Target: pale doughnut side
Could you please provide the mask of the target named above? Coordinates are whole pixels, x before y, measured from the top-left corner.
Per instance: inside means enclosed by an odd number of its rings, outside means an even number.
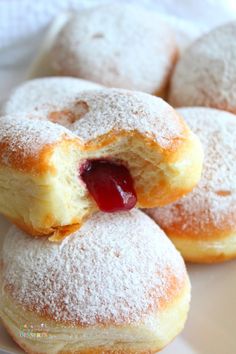
[[[236,120],[234,115],[230,113],[214,109],[197,107],[195,108],[183,108],[178,110],[183,116],[196,134],[198,134],[203,145],[205,153],[205,157],[202,177],[199,183],[192,192],[180,200],[163,208],[156,208],[145,211],[160,225],[182,253],[185,259],[196,262],[211,262],[229,259],[235,257],[236,253],[236,245],[235,241],[236,227],[236,182],[235,178],[236,172],[235,157],[236,139],[235,141],[236,127]]]
[[[59,244],[53,244],[43,239],[32,239],[17,228],[12,227],[5,238],[3,247],[2,294],[0,301],[0,315],[8,330],[16,341],[28,352],[37,353],[85,353],[103,349],[109,351],[146,353],[159,350],[175,337],[183,327],[189,307],[190,286],[183,260],[171,243],[153,221],[140,211],[135,210],[131,212],[114,214],[96,214],[77,232]],[[34,332],[47,333],[47,336],[24,336],[24,328],[30,328],[31,324]]]
[[[171,233],[168,235],[177,248],[181,253],[186,261],[197,263],[216,263],[225,261],[233,259],[236,257],[236,232],[231,233],[225,233],[225,236],[218,239],[213,239],[212,241],[208,239],[206,240],[202,239],[196,240],[186,237],[181,238]]]
[[[103,326],[98,326],[92,329],[90,328],[66,327],[59,324],[55,325],[52,321],[46,320],[41,317],[27,311],[23,311],[11,301],[9,294],[3,297],[2,305],[4,309],[1,318],[7,331],[18,345],[28,353],[36,354],[76,354],[103,354],[104,352],[112,354],[131,354],[144,353],[149,354],[158,352],[176,337],[182,330],[186,320],[190,297],[189,292],[189,281],[187,279],[186,284],[179,297],[172,301],[172,304],[166,307],[164,311],[153,315],[148,315],[143,322],[134,325],[130,324],[119,326],[110,325],[105,327]],[[35,328],[31,332],[23,326],[27,323]]]

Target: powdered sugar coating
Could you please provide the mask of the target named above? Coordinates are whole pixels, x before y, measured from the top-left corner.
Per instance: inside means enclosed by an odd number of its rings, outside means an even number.
[[[76,76],[97,82],[110,87],[118,87],[143,91],[143,92],[154,93],[163,89],[167,82],[177,54],[177,49],[173,33],[169,27],[158,15],[138,6],[116,2],[112,4],[108,4],[90,9],[86,9],[75,14],[68,22],[59,34],[51,54],[52,60],[52,65],[57,71],[66,75]]]
[[[4,154],[0,152],[0,157],[2,154],[2,161],[11,165],[14,159],[20,163],[14,167],[24,169],[23,160],[29,157],[36,159],[45,144],[51,144],[64,136],[67,137],[80,139],[80,144],[86,144],[105,135],[137,132],[150,140],[159,144],[160,148],[170,150],[175,150],[182,142],[186,137],[186,126],[173,109],[173,108],[160,98],[143,93],[119,89],[99,89],[95,90],[88,90],[79,92],[77,98],[71,101],[61,109],[54,111],[53,105],[41,110],[36,113],[23,112],[14,116],[10,115],[1,118],[0,123],[0,145],[5,147]],[[8,119],[10,121],[5,124]]]
[[[236,45],[235,41],[236,33],[236,21],[217,28],[216,28],[193,43],[185,52],[179,61],[177,65],[172,79],[170,93],[170,101],[173,106],[207,106],[230,111],[236,114]]]
[[[176,236],[186,235],[198,237],[216,237],[223,232],[235,232],[236,228],[236,132],[236,118],[233,114],[209,108],[201,108],[185,108],[177,110],[185,119],[194,132],[198,135],[204,147],[205,157],[202,177],[200,182],[196,188],[189,194],[180,200],[172,204],[165,207],[146,210],[149,215],[155,219],[158,223],[166,232]]]
[[[102,89],[104,90],[81,92],[80,99],[76,104],[77,112],[80,107],[85,108],[85,111],[81,118],[70,125],[70,129],[75,133],[86,143],[112,131],[115,132],[126,131],[130,132],[137,131],[142,134],[148,136],[159,144],[163,148],[173,148],[173,141],[184,138],[186,132],[185,127],[173,108],[160,98],[143,93],[117,89]]]
[[[3,288],[10,289],[16,302],[42,315],[47,315],[58,321],[67,321],[84,325],[93,325],[97,323],[109,323],[122,324],[138,321],[148,314],[160,310],[163,303],[166,305],[172,301],[182,289],[186,280],[186,272],[183,260],[172,244],[154,222],[138,209],[131,212],[108,214],[99,213],[93,216],[77,233],[66,239],[60,244],[53,244],[43,238],[35,239],[31,238],[15,227],[11,228],[5,238],[3,248]]]
[[[99,85],[88,81],[70,77],[49,77],[45,78],[41,78],[28,81],[19,86],[13,91],[2,110],[4,114],[14,114],[22,112],[32,113],[33,112],[42,110],[46,112],[49,112],[62,110],[75,100],[76,100],[80,91],[92,89],[97,89],[101,86]]]
[[[44,148],[63,139],[70,138],[77,138],[70,131],[60,125],[51,123],[51,122],[42,120],[40,115],[33,114],[27,115],[22,115],[4,116],[0,118],[0,156],[1,164],[8,166],[11,166],[17,164],[18,170],[24,168],[25,163],[31,159],[37,159]],[[34,167],[37,169],[37,166],[31,166]]]

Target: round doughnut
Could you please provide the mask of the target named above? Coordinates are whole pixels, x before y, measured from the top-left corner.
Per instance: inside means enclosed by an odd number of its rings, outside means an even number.
[[[26,112],[30,113],[42,110],[49,112],[55,110],[62,110],[66,107],[78,97],[78,93],[84,90],[97,89],[101,88],[102,86],[92,82],[71,77],[48,77],[44,78],[40,78],[27,81],[17,87],[10,95],[2,109],[2,114],[9,115],[21,112]],[[68,112],[64,112],[65,116]]]
[[[236,33],[236,22],[233,22],[219,27],[204,35],[190,46],[184,53],[176,66],[171,82],[169,100],[172,105],[176,107],[187,106],[206,106],[236,113],[236,86],[235,82],[236,78],[236,45],[235,41]]]
[[[185,118],[195,133],[199,136],[204,148],[205,157],[202,177],[200,182],[196,188],[189,194],[180,200],[163,208],[159,208],[147,210],[147,212],[161,227],[167,234],[181,252],[184,258],[189,261],[196,262],[214,262],[221,261],[236,257],[236,146],[236,118],[233,114],[226,112],[209,108],[185,108],[177,110]]]
[[[62,353],[155,353],[171,341],[183,328],[189,307],[190,293],[190,284],[182,258],[165,235],[150,218],[137,209],[131,212],[114,214],[97,213],[77,232],[60,244],[52,244],[44,238],[33,239],[13,226],[5,237],[2,254],[3,258],[0,306],[0,316],[11,336],[27,353]]]
[[[178,52],[173,32],[167,24],[156,14],[134,5],[114,3],[83,10],[74,14],[64,26],[56,39],[50,54],[52,68],[60,74],[79,77],[96,82],[109,87],[124,88],[164,96],[172,69],[176,61]]]
[[[131,209],[136,205],[140,207],[152,207],[164,205],[177,199],[191,190],[200,179],[203,155],[199,140],[189,129],[182,118],[162,99],[147,94],[117,89],[101,89],[80,92],[76,100],[60,111],[41,111],[36,114],[31,113],[5,116],[0,119],[0,211],[21,228],[32,235],[50,235],[52,240],[59,240],[79,227],[96,210],[111,212]]]

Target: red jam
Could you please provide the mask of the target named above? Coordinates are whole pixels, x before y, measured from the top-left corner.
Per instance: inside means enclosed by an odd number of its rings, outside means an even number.
[[[85,183],[90,193],[101,211],[107,212],[126,211],[131,209],[135,206],[137,199],[133,184],[133,180],[128,170],[125,166],[106,160],[89,160],[82,166],[81,177]]]

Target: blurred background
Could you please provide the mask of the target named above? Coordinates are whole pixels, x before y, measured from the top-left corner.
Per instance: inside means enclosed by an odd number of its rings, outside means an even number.
[[[35,1],[29,0],[0,0],[0,100],[4,100],[12,87],[19,83],[27,77],[27,71],[30,65],[37,55],[42,42],[52,21],[61,13],[87,7],[95,6],[98,4],[117,1],[122,2],[122,0],[39,0]],[[219,24],[229,21],[236,18],[236,0],[135,0],[130,2],[134,2],[157,11],[163,17],[174,27],[177,35],[177,39],[182,50],[194,39],[205,32]]]

